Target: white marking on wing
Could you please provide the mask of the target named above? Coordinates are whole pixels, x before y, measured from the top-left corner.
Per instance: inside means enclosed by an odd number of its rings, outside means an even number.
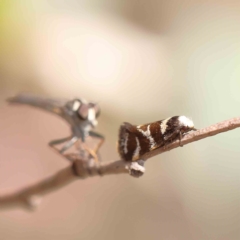
[[[145,131],[141,130],[143,129],[138,129],[138,131],[139,131],[146,137],[147,137],[150,143],[150,149],[154,148],[156,144],[156,143],[151,134],[150,129],[150,123],[147,127],[147,130]]]
[[[181,116],[178,118],[180,123],[184,126],[191,128],[195,127],[194,126],[193,122],[191,122],[193,121],[188,118],[184,116]]]
[[[127,154],[128,150],[127,146],[129,134],[127,132],[126,135],[124,143],[124,153]]]
[[[140,140],[136,137],[135,137],[137,145],[135,150],[133,154],[132,160],[135,160],[139,158],[139,154],[141,149],[139,141]]]
[[[168,126],[167,123],[169,121],[170,117],[166,119],[161,122],[160,127],[161,133],[164,134],[165,133]]]

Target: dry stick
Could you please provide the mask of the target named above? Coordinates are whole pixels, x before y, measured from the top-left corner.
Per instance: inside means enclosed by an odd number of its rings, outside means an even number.
[[[29,209],[35,209],[39,205],[41,198],[39,197],[54,191],[76,180],[94,176],[99,175],[103,175],[125,173],[129,173],[131,167],[131,163],[120,160],[101,164],[101,167],[94,164],[86,167],[86,163],[79,160],[75,160],[72,165],[58,172],[52,176],[31,186],[25,188],[21,190],[5,196],[0,196],[0,208],[4,208],[21,207]],[[197,131],[196,132],[192,132],[184,136],[181,141],[181,145],[185,145],[198,140],[208,137],[240,127],[240,117],[239,117],[221,122]],[[166,146],[168,148],[159,148],[152,151],[144,155],[141,159],[147,160],[147,159],[162,153],[173,149],[179,147],[179,142],[178,140]]]
[[[21,207],[25,208],[29,210],[34,210],[40,204],[42,196],[54,191],[69,184],[74,181],[79,179],[83,179],[88,176],[94,176],[99,175],[99,168],[95,165],[91,166],[89,170],[84,166],[83,166],[81,161],[77,160],[71,165],[59,171],[50,177],[30,186],[27,187],[19,191],[8,194],[4,196],[0,196],[0,209],[6,209],[16,207]],[[113,162],[102,164],[101,169],[104,174],[109,174],[128,173],[125,162],[121,161],[117,161]],[[78,178],[75,173],[76,170],[78,175],[79,174]],[[75,167],[73,172],[73,166]]]

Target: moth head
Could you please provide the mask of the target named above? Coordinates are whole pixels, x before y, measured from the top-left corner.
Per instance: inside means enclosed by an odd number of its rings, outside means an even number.
[[[93,127],[97,125],[97,120],[95,120],[99,117],[100,113],[100,108],[98,104],[97,103],[87,102],[86,100],[82,99],[75,99],[73,102],[72,109],[75,113],[76,112],[78,116],[81,120],[85,120],[89,121],[92,126],[93,124]]]
[[[195,130],[193,121],[190,119],[184,116],[179,116],[178,121],[179,119],[179,123],[181,126],[181,130],[182,128],[183,132],[187,132],[193,130]]]

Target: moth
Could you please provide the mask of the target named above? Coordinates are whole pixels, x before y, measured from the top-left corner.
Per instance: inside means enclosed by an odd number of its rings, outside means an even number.
[[[121,159],[128,161],[136,161],[140,159],[144,154],[153,150],[160,147],[163,147],[177,139],[181,140],[182,136],[188,132],[192,130],[196,130],[192,121],[188,118],[184,116],[175,116],[166,119],[142,125],[133,125],[127,122],[125,122],[121,125],[119,130],[118,149]]]

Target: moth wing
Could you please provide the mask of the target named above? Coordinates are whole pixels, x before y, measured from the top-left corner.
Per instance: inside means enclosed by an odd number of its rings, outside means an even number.
[[[127,131],[134,133],[136,129],[136,127],[130,123],[128,122],[124,122],[123,125]]]
[[[179,135],[180,131],[181,130],[177,129],[176,130],[169,133],[164,136],[164,140],[167,141],[174,139]]]
[[[134,148],[133,150],[132,147],[131,139],[135,138],[136,132],[137,134],[136,126],[132,125],[131,123],[125,122],[120,126],[119,132],[118,147],[118,151],[122,159],[129,161],[130,161],[132,157],[131,154],[132,153],[134,152]],[[127,152],[126,150],[127,148]],[[135,141],[134,142],[135,144]]]
[[[121,140],[125,139],[127,133],[134,133],[135,127],[131,124],[127,122],[125,122],[120,126],[119,133],[119,140]]]

